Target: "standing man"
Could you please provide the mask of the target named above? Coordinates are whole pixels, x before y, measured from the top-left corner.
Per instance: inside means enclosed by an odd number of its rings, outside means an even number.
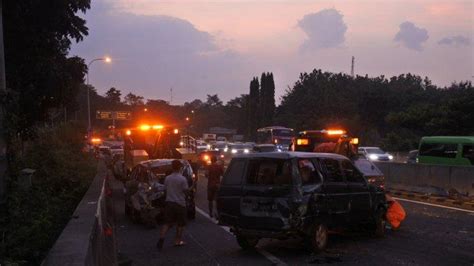
[[[221,176],[223,176],[224,172],[223,166],[219,164],[217,164],[217,160],[216,156],[212,156],[211,159],[211,165],[208,166],[208,171],[207,175],[208,179],[208,186],[207,190],[208,194],[209,210],[209,215],[212,219],[213,215],[213,206],[214,206],[213,202],[215,201],[216,195],[220,185]]]
[[[160,233],[160,238],[157,244],[157,248],[161,250],[163,246],[165,236],[170,227],[174,224],[176,224],[177,228],[174,244],[176,246],[182,246],[185,244],[182,240],[182,235],[186,221],[186,200],[185,202],[186,194],[189,189],[187,179],[181,174],[182,164],[179,160],[172,160],[172,168],[173,172],[165,178],[164,186],[166,191],[165,208],[165,223],[162,227]]]

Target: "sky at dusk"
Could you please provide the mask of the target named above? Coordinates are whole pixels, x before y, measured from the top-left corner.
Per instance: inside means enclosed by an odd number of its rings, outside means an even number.
[[[264,72],[274,72],[277,100],[298,78],[300,73],[319,68],[325,71],[350,73],[351,56],[355,56],[355,74],[374,76],[382,75],[391,76],[409,72],[430,78],[436,85],[445,86],[454,81],[472,80],[474,73],[474,1],[434,0],[309,1],[305,0],[280,1],[260,0],[221,0],[217,1],[185,0],[168,1],[150,0],[92,0],[92,8],[83,16],[87,21],[89,34],[82,43],[74,44],[70,54],[83,57],[88,61],[105,55],[112,56],[112,64],[94,63],[90,70],[90,81],[102,95],[109,87],[116,87],[125,94],[131,91],[148,99],[159,99],[170,100],[170,88],[173,88],[173,104],[180,104],[197,98],[205,99],[206,94],[217,94],[225,101],[248,92],[250,80]]]

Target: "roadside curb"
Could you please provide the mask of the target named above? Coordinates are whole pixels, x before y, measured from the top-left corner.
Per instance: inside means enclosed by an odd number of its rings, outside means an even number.
[[[461,199],[454,199],[452,198],[433,195],[419,193],[401,190],[391,189],[387,189],[385,192],[391,196],[396,196],[402,198],[413,200],[416,200],[424,202],[437,204],[451,207],[455,207],[464,209],[469,210],[474,210],[474,199],[467,198]]]

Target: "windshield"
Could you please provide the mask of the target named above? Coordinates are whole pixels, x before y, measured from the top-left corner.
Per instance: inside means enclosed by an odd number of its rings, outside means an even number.
[[[367,148],[366,151],[368,154],[384,154],[386,153],[382,150],[378,148]]]
[[[251,149],[252,147],[251,145],[243,144],[234,144],[229,146],[231,147],[229,148],[234,149]]]
[[[292,137],[293,135],[293,131],[288,129],[273,129],[273,131],[272,131],[274,136],[277,137]]]

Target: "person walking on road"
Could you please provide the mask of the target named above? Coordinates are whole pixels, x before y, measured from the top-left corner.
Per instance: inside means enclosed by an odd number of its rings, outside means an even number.
[[[216,156],[212,156],[211,159],[211,165],[208,166],[208,171],[207,175],[208,179],[208,184],[207,191],[209,206],[209,215],[212,219],[213,215],[214,203],[218,189],[219,189],[221,177],[223,176],[224,172],[223,166],[217,163],[217,159]]]
[[[159,240],[156,247],[161,250],[163,246],[165,236],[170,227],[174,224],[177,226],[174,246],[182,246],[185,244],[182,240],[182,235],[186,222],[186,194],[189,190],[188,182],[186,178],[180,173],[183,166],[179,160],[174,160],[172,163],[172,168],[173,172],[165,178],[164,186],[166,191],[165,208],[165,223],[161,228]]]

